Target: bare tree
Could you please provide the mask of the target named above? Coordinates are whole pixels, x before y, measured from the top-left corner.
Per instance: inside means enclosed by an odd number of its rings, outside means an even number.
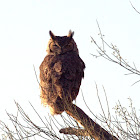
[[[109,106],[107,98],[106,93],[105,94],[108,110],[108,116],[105,115],[104,109],[98,93],[98,89],[96,84],[97,93],[100,105],[103,113],[102,114],[104,115],[99,116],[95,116],[93,112],[92,111],[93,116],[103,125],[100,125],[96,122],[95,122],[88,116],[79,108],[74,105],[73,105],[66,111],[69,115],[66,114],[60,115],[59,121],[55,117],[48,114],[47,117],[41,117],[39,112],[35,109],[31,103],[30,104],[33,110],[34,110],[34,114],[30,115],[28,115],[20,105],[16,102],[15,102],[17,109],[17,114],[15,115],[11,114],[7,112],[7,114],[13,126],[13,127],[9,128],[5,123],[1,121],[0,124],[0,128],[3,132],[3,139],[9,138],[11,140],[20,140],[25,139],[25,140],[42,138],[43,139],[52,139],[56,140],[73,139],[79,139],[83,140],[84,139],[107,140],[111,139],[112,140],[118,140],[116,139],[123,140],[127,139],[132,140],[138,140],[140,137],[140,130],[139,123],[140,125],[139,117],[137,116],[135,108],[133,106],[131,99],[129,99],[130,101],[129,110],[125,107],[122,106],[120,102],[114,107],[115,113],[116,111],[116,116],[111,116],[109,109]],[[33,117],[31,116],[36,116],[38,117],[38,121],[33,121]],[[60,133],[64,133],[65,134],[60,134]],[[114,136],[112,135],[116,135],[116,137]],[[77,124],[80,123],[81,125]],[[82,124],[83,128],[81,126]],[[105,93],[105,88],[104,91]],[[104,128],[102,127],[105,126]]]
[[[15,102],[17,109],[17,113],[16,115],[6,112],[11,122],[13,127],[11,128],[4,122],[0,120],[0,129],[3,131],[2,138],[4,140],[8,139],[13,140],[24,140],[22,139],[28,140],[32,138],[37,140],[40,136],[43,139],[59,140],[70,139],[81,139],[81,140],[85,139],[106,140],[127,140],[125,139],[134,140],[140,140],[140,121],[135,109],[132,104],[132,100],[129,98],[130,103],[129,110],[125,107],[119,102],[118,102],[114,108],[116,116],[111,116],[109,108],[109,104],[106,93],[104,87],[103,88],[107,105],[108,111],[108,116],[106,116],[102,103],[99,96],[98,88],[96,84],[96,89],[98,98],[102,111],[102,116],[96,116],[89,108],[85,100],[84,100],[87,107],[93,115],[102,125],[94,121],[81,109],[77,106],[73,104],[68,104],[65,109],[67,114],[63,115],[60,115],[59,121],[53,116],[47,115],[47,117],[41,117],[39,112],[35,109],[31,103],[30,104],[36,116],[38,117],[39,121],[33,121],[33,118],[25,112],[23,108],[16,102]],[[126,61],[121,55],[119,50],[116,46],[112,44],[110,45],[105,41],[98,22],[97,23],[99,29],[102,46],[97,43],[92,36],[91,38],[92,42],[96,45],[98,54],[96,55],[92,54],[95,58],[102,57],[111,62],[115,63],[119,65],[130,72],[129,74],[133,74],[139,76],[140,76],[140,70],[138,70],[135,64],[129,65]],[[135,11],[140,14],[138,10],[134,7],[132,3],[130,2]],[[140,80],[137,80],[134,84],[138,83]],[[111,51],[106,51],[109,49]],[[107,53],[110,52],[112,53]]]
[[[97,53],[98,53],[97,55],[93,54],[90,54],[97,58],[98,57],[102,57],[107,60],[111,62],[115,63],[119,65],[128,71],[130,72],[126,75],[133,74],[139,76],[140,76],[140,70],[138,70],[134,62],[133,65],[131,65],[126,61],[127,60],[123,58],[123,55],[122,57],[119,49],[118,49],[116,45],[114,45],[111,43],[112,44],[107,43],[104,39],[104,37],[101,31],[98,21],[97,20],[97,24],[99,29],[99,33],[102,43],[101,47],[99,44],[98,46],[98,43],[93,39],[95,38],[91,37],[91,41],[96,45],[97,49]],[[139,80],[137,81],[133,84],[133,85],[139,82],[140,80]],[[112,53],[109,53],[110,52]]]
[[[43,119],[31,104],[30,104],[38,117],[40,121],[39,125],[32,120],[32,118],[25,113],[23,109],[19,104],[15,102],[16,105],[18,110],[16,115],[11,114],[7,112],[7,114],[9,118],[13,125],[12,131],[4,122],[0,123],[1,128],[5,134],[8,138],[13,140],[20,139],[28,139],[32,138],[41,137],[44,139],[87,139],[104,140],[117,140],[117,138],[111,134],[95,122],[80,109],[80,108],[73,104],[66,109],[67,114],[70,114],[65,117],[66,116],[61,115],[61,122],[63,122],[63,124],[61,124],[56,120],[54,116],[49,115]],[[59,130],[60,133],[69,134],[67,135],[61,135],[58,133],[56,133],[56,130]],[[78,121],[84,128],[84,129],[79,126],[77,122]]]

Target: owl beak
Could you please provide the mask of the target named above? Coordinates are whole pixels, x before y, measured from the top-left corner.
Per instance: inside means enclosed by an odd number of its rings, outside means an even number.
[[[59,46],[59,51],[56,53],[61,54],[63,53],[63,50],[61,46]]]

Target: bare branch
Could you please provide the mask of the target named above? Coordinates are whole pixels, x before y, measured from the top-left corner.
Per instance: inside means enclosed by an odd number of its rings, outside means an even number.
[[[61,133],[72,135],[81,136],[85,136],[83,137],[88,136],[89,136],[89,135],[86,130],[82,129],[78,129],[69,127],[70,128],[64,128],[59,131]]]
[[[131,2],[130,0],[130,3],[133,9],[139,14],[140,14],[140,12],[135,8]]]
[[[115,63],[119,65],[130,72],[130,73],[124,75],[127,75],[132,74],[140,76],[140,70],[138,70],[134,62],[133,61],[133,65],[131,65],[121,56],[120,51],[117,47],[117,46],[112,44],[110,45],[105,41],[102,34],[101,29],[98,22],[97,23],[98,27],[100,34],[99,33],[102,42],[102,46],[98,45],[98,43],[93,39],[95,38],[91,37],[91,42],[94,42],[95,46],[96,44],[97,50],[98,55],[92,54],[90,54],[94,57],[99,58],[97,57],[102,57],[107,60],[111,62]],[[139,82],[140,82],[140,80],[137,81],[131,85],[134,85]],[[111,53],[108,52],[112,51],[111,52]]]
[[[98,124],[93,121],[89,116],[85,114],[83,110],[80,109],[80,108],[73,104],[71,104],[71,107],[66,108],[66,112],[75,119],[82,125],[87,132],[88,133],[90,134],[88,135],[96,140],[119,140],[114,136],[113,136],[110,134]]]

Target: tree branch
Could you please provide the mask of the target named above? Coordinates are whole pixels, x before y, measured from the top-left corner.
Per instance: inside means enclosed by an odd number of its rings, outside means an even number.
[[[84,135],[85,137],[85,134],[95,139],[96,140],[118,140],[117,138],[109,133],[98,124],[93,121],[89,116],[84,113],[84,111],[75,105],[73,104],[69,105],[71,106],[66,107],[66,109],[65,109],[67,114],[71,116],[84,127],[85,131],[83,134],[81,132],[82,136]],[[78,134],[76,135],[80,134],[76,129],[72,129],[64,128],[66,129],[61,129],[60,132],[66,134]],[[74,131],[76,132],[73,132]],[[68,133],[65,133],[66,132]]]
[[[70,127],[68,128],[64,128],[59,131],[61,133],[73,135],[80,136],[89,136],[89,135],[86,130],[82,129],[78,129]]]

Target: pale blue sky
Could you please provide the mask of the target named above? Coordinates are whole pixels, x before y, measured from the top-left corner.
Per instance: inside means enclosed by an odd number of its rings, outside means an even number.
[[[86,100],[93,112],[99,114],[98,101],[96,96],[95,81],[97,84],[99,89],[99,93],[104,101],[105,100],[102,88],[102,84],[105,88],[110,102],[110,108],[114,107],[116,102],[119,100],[127,104],[127,98],[130,97],[134,100],[134,103],[138,109],[140,109],[139,105],[140,91],[140,83],[134,86],[130,86],[139,78],[135,76],[127,76],[123,75],[128,72],[113,63],[108,62],[101,58],[97,59],[93,58],[90,53],[96,54],[96,48],[94,44],[91,44],[90,36],[94,37],[95,40],[100,41],[98,34],[99,33],[96,21],[97,19],[107,42],[117,45],[123,55],[130,63],[135,62],[140,70],[140,42],[139,38],[140,34],[140,15],[134,11],[130,4],[129,0],[63,0],[0,0],[0,74],[0,113],[1,111],[0,120],[4,117],[5,109],[11,112],[15,112],[15,106],[13,100],[17,101],[24,107],[26,107],[28,113],[28,100],[37,108],[41,111],[47,112],[40,103],[39,92],[39,86],[36,79],[33,67],[34,64],[38,76],[39,74],[39,66],[46,54],[45,50],[49,39],[49,29],[57,35],[67,35],[69,29],[75,32],[74,38],[78,46],[81,58],[83,59],[86,65],[85,78],[83,81],[81,89],[82,89]],[[76,102],[76,103],[86,111],[86,108],[83,104],[80,92]],[[140,11],[140,0],[136,0],[132,2],[136,8]]]

